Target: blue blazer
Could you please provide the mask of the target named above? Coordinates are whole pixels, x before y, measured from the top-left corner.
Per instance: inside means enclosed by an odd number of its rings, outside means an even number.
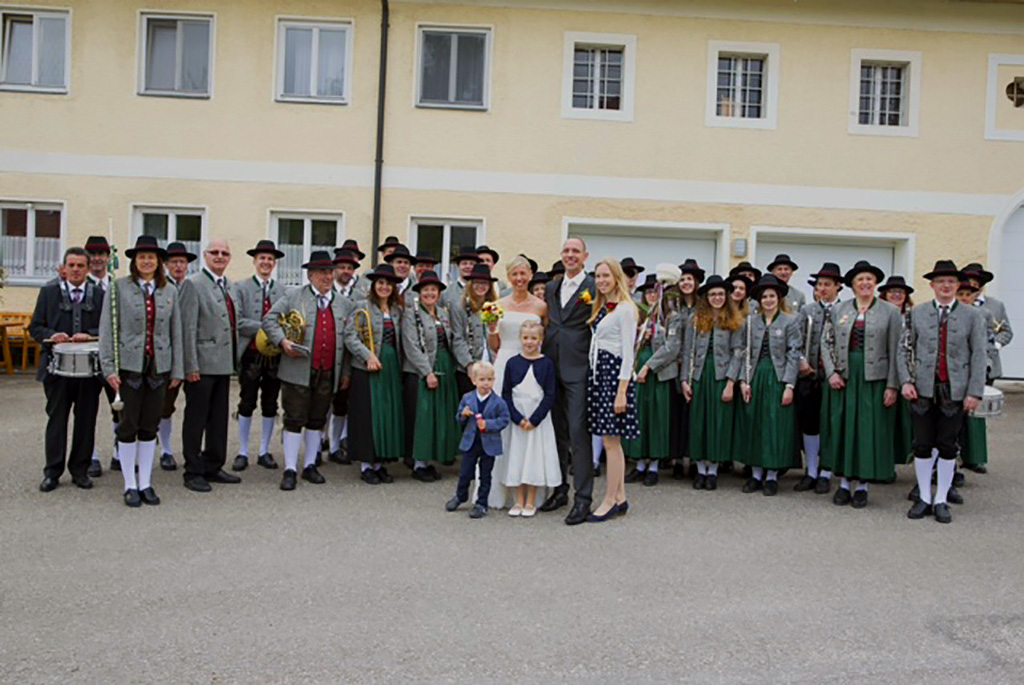
[[[483,416],[487,427],[481,437],[483,450],[489,456],[495,457],[502,454],[502,448],[501,431],[509,425],[510,417],[508,408],[504,400],[496,393],[492,391],[485,408]],[[465,453],[471,449],[478,429],[475,417],[479,410],[479,402],[476,390],[472,390],[464,395],[460,403],[457,415],[457,419],[464,430],[459,449]],[[465,407],[469,407],[475,416],[469,417],[461,416]]]

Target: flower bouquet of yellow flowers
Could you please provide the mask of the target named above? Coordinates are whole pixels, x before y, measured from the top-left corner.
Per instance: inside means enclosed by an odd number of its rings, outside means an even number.
[[[483,305],[481,312],[481,321],[488,325],[497,322],[504,317],[505,313],[504,309],[497,302],[488,302]]]

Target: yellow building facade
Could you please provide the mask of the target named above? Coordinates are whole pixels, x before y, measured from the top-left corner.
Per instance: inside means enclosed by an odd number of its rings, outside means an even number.
[[[504,256],[524,252],[547,267],[568,234],[586,237],[593,257],[630,255],[649,266],[694,257],[711,273],[745,258],[762,267],[780,251],[800,263],[799,284],[827,258],[847,268],[860,255],[916,280],[939,258],[983,262],[998,275],[992,286],[1023,322],[1024,288],[1009,276],[1024,270],[1024,5],[1015,2],[863,1],[490,1],[390,3],[380,232],[447,259],[461,244],[488,243]],[[108,231],[119,246],[143,231],[199,246],[213,236],[227,237],[235,251],[230,276],[249,272],[244,250],[265,236],[288,245],[283,277],[299,279],[298,265],[309,250],[355,238],[367,253],[372,246],[382,2],[153,0],[1,4],[4,49],[0,52],[0,246],[8,283],[2,292],[4,309],[31,309],[37,285],[49,279],[62,249]],[[1010,349],[1004,351],[1004,367],[1024,369]]]

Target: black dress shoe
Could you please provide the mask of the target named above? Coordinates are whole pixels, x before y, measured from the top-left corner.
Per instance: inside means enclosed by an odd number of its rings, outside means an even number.
[[[907,499],[910,501],[915,502],[920,500],[920,490],[919,485],[915,484],[911,490],[908,494]]]
[[[360,479],[367,484],[376,485],[381,484],[380,478],[377,471],[375,471],[371,468],[362,471],[360,475]]]
[[[964,498],[960,493],[957,487],[951,486],[948,491],[947,496],[947,503],[951,504],[962,505],[964,502]]]
[[[172,454],[165,453],[161,455],[159,463],[162,470],[168,471],[172,471],[176,470],[177,466],[176,462]]]
[[[763,488],[763,496],[776,496],[778,493],[778,489],[779,489],[777,480],[765,480]]]
[[[708,475],[705,480],[704,489],[710,491],[716,490],[718,477],[717,475]]]
[[[95,460],[91,460],[87,470],[87,475],[93,478],[102,477],[102,465],[98,459],[93,459]]]
[[[126,505],[133,508],[141,507],[142,502],[139,491],[136,489],[129,489],[124,492],[123,498]]]
[[[833,497],[833,504],[839,506],[849,505],[852,500],[852,496],[850,490],[845,488],[838,488]]]
[[[248,464],[248,457],[241,455],[237,455],[233,461],[232,466],[231,465],[232,470],[238,472],[243,471],[247,468]]]
[[[806,474],[794,487],[794,491],[801,492],[812,490],[817,485],[817,479],[813,478]]]
[[[330,452],[327,459],[329,462],[341,465],[345,463],[342,458],[342,453],[340,449],[335,451]]]
[[[270,453],[266,453],[259,456],[257,460],[258,465],[267,469],[274,470],[278,468],[278,464]]]
[[[645,471],[641,471],[634,467],[624,478],[624,482],[629,483],[633,483],[637,482],[642,481],[645,475]]]
[[[742,488],[742,492],[747,494],[752,493],[756,491],[761,489],[763,486],[763,482],[752,477],[749,477]]]
[[[445,509],[449,512],[454,512],[465,502],[457,497],[459,496],[455,496],[446,502]]]
[[[619,509],[617,515],[622,516],[627,514],[629,510],[629,505],[628,501],[624,501],[617,505]]]
[[[828,494],[831,486],[830,479],[823,477],[819,477],[816,482],[814,490],[815,494]]]
[[[151,486],[140,491],[139,493],[142,503],[152,506],[159,505],[161,501]]]
[[[304,467],[301,478],[313,484],[323,484],[327,481],[318,470],[315,465]]]
[[[696,478],[693,480],[692,487],[693,489],[698,490],[704,489],[706,482],[706,475],[698,474]]]
[[[314,465],[318,467],[322,465],[323,462],[322,457],[320,453],[317,453],[317,455],[314,462]]]
[[[987,466],[983,464],[978,464],[970,466],[971,470],[978,474],[987,474]]]
[[[615,504],[603,515],[599,515],[592,513],[588,515],[587,522],[594,523],[606,522],[616,517],[619,513],[619,506]]]
[[[683,463],[679,460],[673,465],[672,472],[672,478],[678,480],[684,480],[687,476],[687,470]]]
[[[952,486],[957,488],[965,486],[965,474],[961,471],[957,470],[954,474],[952,482]]]
[[[297,480],[296,470],[288,469],[283,472],[280,485],[280,489],[284,491],[291,491],[296,488]]]
[[[473,505],[473,507],[468,516],[472,519],[479,519],[485,517],[487,514],[487,507],[486,507],[478,503]]]
[[[184,486],[191,491],[200,492],[210,492],[212,488],[204,477],[197,475],[185,475],[184,480]]]
[[[385,467],[381,466],[376,472],[379,478],[381,483],[389,484],[394,482],[394,478],[390,475]]]
[[[419,468],[415,468],[412,473],[412,479],[422,482],[433,482],[433,478],[424,466]]]
[[[45,477],[41,483],[39,487],[40,491],[45,492],[49,492],[55,490],[59,485],[59,481],[57,478]]]
[[[210,482],[224,484],[236,484],[241,483],[241,478],[230,474],[222,469],[212,475],[206,477],[206,480]]]
[[[72,481],[75,486],[81,489],[90,489],[93,487],[93,483],[87,474],[80,476],[72,476]]]
[[[427,474],[428,473],[434,481],[438,481],[442,479],[442,474],[437,470],[433,464],[431,464],[426,467]]]
[[[915,520],[924,518],[924,517],[933,513],[932,506],[919,499],[912,505],[912,506],[908,512],[907,517]]]
[[[116,458],[112,458],[110,465],[109,470],[121,472],[121,466],[120,461]]]
[[[851,504],[853,508],[858,509],[865,508],[868,503],[868,490],[858,490],[853,493]]]
[[[951,513],[947,504],[943,503],[934,505],[934,517],[937,522],[946,524],[951,523],[952,519]]]
[[[651,471],[649,468],[644,476],[643,485],[647,487],[652,487],[658,484],[659,480],[659,473],[656,471]]]
[[[568,505],[568,497],[566,492],[557,490],[543,502],[539,508],[539,511],[544,512],[551,512]]]
[[[587,521],[590,514],[590,510],[588,505],[582,501],[578,501],[573,504],[572,508],[565,520],[565,524],[572,526],[581,524]]]

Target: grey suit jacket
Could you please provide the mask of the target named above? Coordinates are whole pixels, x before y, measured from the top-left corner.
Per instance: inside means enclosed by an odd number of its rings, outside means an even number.
[[[802,291],[790,286],[790,289],[785,299],[790,307],[791,313],[799,313],[806,304],[806,297]]]
[[[235,373],[235,365],[237,344],[236,329],[232,327],[224,293],[204,268],[189,278],[190,287],[179,286],[180,302],[183,332],[185,374],[197,372],[206,375],[231,375]],[[231,287],[230,281],[225,278],[227,296],[230,297]],[[238,309],[235,302],[236,318]]]
[[[800,330],[801,326],[797,315],[780,311],[770,325],[766,324],[761,314],[749,315],[742,331],[744,350],[744,364],[746,368],[740,371],[744,381],[750,383],[757,365],[762,342],[765,335],[769,335],[769,348],[771,359],[779,381],[794,386],[798,375],[801,339]]]
[[[902,316],[896,307],[878,298],[865,314],[864,348],[865,378],[868,382],[885,380],[887,388],[899,388],[899,378],[896,362],[902,327]],[[846,300],[832,307],[830,318],[835,334],[832,347],[823,339],[819,349],[827,378],[836,372],[844,379],[849,379],[849,350],[852,333],[857,316],[856,300]]]
[[[351,298],[355,301],[364,301],[368,298],[369,291],[372,286],[372,280],[362,275],[356,275],[357,280],[352,292]]]
[[[959,402],[968,395],[981,398],[984,394],[986,362],[986,328],[984,316],[974,307],[966,307],[956,302],[948,314],[946,350],[951,399]],[[939,312],[934,300],[916,306],[910,311],[909,340],[908,344],[914,352],[914,365],[910,364],[907,347],[900,345],[897,354],[899,379],[902,384],[913,383],[919,396],[930,398],[934,396],[934,387],[938,370],[939,344]]]
[[[986,296],[981,308],[992,314],[992,323],[995,345],[989,347],[989,355],[991,362],[991,378],[998,378],[1002,376],[1000,349],[1008,345],[1013,340],[1013,331],[1007,315],[1005,306],[1002,301]]]
[[[683,325],[683,316],[678,312],[672,312],[665,322],[664,326],[659,325],[651,341],[653,353],[646,365],[659,381],[667,381],[679,377],[679,358],[684,336]],[[640,327],[638,336],[642,336],[649,327],[645,324]]]
[[[438,350],[438,338],[434,319],[420,306],[405,308],[402,317],[402,342],[404,354],[403,371],[424,377],[433,372]],[[438,302],[435,311],[444,328],[450,351],[454,349],[454,333],[448,307]]]
[[[453,342],[453,352],[460,369],[465,369],[472,363],[483,359],[487,336],[486,326],[482,321],[479,313],[472,312],[462,305],[461,300],[450,308],[450,314],[454,337]]]
[[[456,278],[442,293],[442,302],[453,310],[460,306],[462,297],[466,286]]]
[[[111,308],[112,297],[105,297],[100,323],[100,359],[103,376],[117,375],[122,370],[140,373],[144,372],[144,353],[146,334],[146,318],[145,297],[141,287],[135,279],[126,276],[116,282],[118,317],[118,356],[119,368],[114,364],[113,324]],[[153,335],[155,373],[160,374],[170,373],[170,379],[184,379],[184,351],[178,290],[169,283],[154,292],[155,313]]]
[[[560,292],[563,280],[557,279],[547,284],[545,292],[549,315],[543,346],[543,354],[551,358],[555,364],[558,377],[564,383],[581,383],[586,380],[589,366],[589,354],[592,331],[589,322],[592,307],[580,300],[582,292],[589,292],[592,298],[596,296],[595,280],[587,275],[564,308],[562,305]]]
[[[801,352],[801,358],[806,360],[809,365],[817,372],[819,371],[819,364],[822,332],[828,309],[818,302],[813,302],[804,305],[800,311],[801,319],[803,345]],[[838,300],[831,305],[833,309],[840,304]]]
[[[309,284],[293,288],[285,295],[277,300],[268,313],[262,320],[262,326],[271,342],[279,347],[286,335],[279,322],[280,315],[294,309],[301,312],[306,322],[304,329],[302,344],[309,349],[313,347],[318,309],[317,298]],[[332,298],[331,307],[333,314],[335,333],[335,354],[334,369],[335,387],[348,372],[346,365],[344,334],[345,322],[353,306],[346,298],[337,295],[331,290]],[[291,357],[282,353],[278,374],[280,380],[304,387],[309,387],[312,361],[312,356]]]
[[[713,354],[715,373],[715,380],[721,381],[727,378],[733,380],[739,379],[742,366],[744,346],[743,328],[732,331],[715,327],[713,334]],[[713,333],[701,332],[696,331],[696,317],[692,317],[686,329],[683,356],[683,365],[680,375],[681,381],[690,382],[692,373],[692,381],[696,382],[701,380],[710,340]]]
[[[366,362],[369,358],[371,353],[369,348],[363,343],[357,332],[355,324],[355,315],[361,310],[368,310],[370,314],[371,326],[375,348],[378,357],[383,338],[383,314],[377,305],[367,302],[359,303],[350,310],[344,328],[344,337],[346,349],[352,354],[351,364],[355,369],[366,370]],[[403,312],[401,308],[394,308],[390,311],[395,331],[396,343],[399,359],[403,357],[402,336],[402,324]]]
[[[238,348],[237,352],[239,360],[256,335],[262,324],[263,317],[262,284],[254,276],[235,283],[232,290],[232,296],[236,304],[237,333],[238,337]],[[286,287],[275,280],[271,280],[269,292],[269,296],[272,306],[286,294]]]

